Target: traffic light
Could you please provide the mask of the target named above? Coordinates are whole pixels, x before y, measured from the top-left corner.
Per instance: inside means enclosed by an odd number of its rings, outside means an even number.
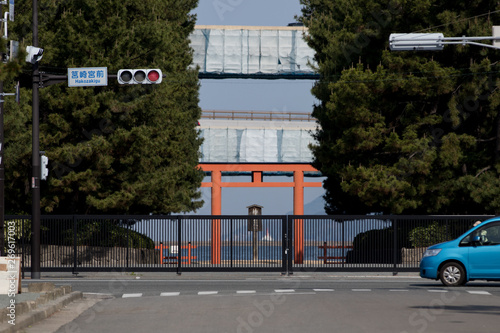
[[[117,77],[119,84],[158,84],[162,82],[162,71],[159,69],[122,69],[118,71]]]
[[[44,155],[41,155],[41,178],[42,180],[46,180],[49,172],[48,169],[48,157]]]

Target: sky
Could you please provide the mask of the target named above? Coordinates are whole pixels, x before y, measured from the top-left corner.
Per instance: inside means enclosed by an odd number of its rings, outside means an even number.
[[[200,83],[200,105],[203,110],[277,111],[284,112],[311,112],[315,101],[310,91],[314,82],[309,80],[256,80],[242,79],[220,80],[210,80],[202,79]],[[299,0],[199,0],[199,6],[195,11],[198,25],[280,26],[286,26],[290,23],[296,21],[294,17],[301,14],[301,6]],[[248,215],[247,205],[257,204],[263,207],[263,215],[275,215],[292,214],[293,206],[293,190],[289,188],[222,188],[222,215]],[[323,208],[324,204],[322,197],[324,193],[323,188],[304,188],[305,214],[324,214]],[[205,202],[205,206],[195,213],[202,215],[210,213],[210,188],[202,188],[202,198]],[[222,181],[248,181],[243,177],[224,177]],[[292,177],[273,177],[267,181],[292,181]],[[306,178],[305,181],[321,181],[321,178]],[[208,176],[204,181],[209,181]]]

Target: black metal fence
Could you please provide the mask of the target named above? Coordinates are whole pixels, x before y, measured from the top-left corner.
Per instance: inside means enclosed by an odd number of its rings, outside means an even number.
[[[42,271],[173,271],[280,271],[285,274],[295,271],[417,271],[420,259],[427,246],[456,238],[467,231],[476,220],[482,221],[492,216],[392,216],[380,215],[346,216],[124,216],[45,216],[41,216],[41,267]],[[29,268],[31,261],[31,216],[6,216],[11,238],[14,225],[16,249],[22,259],[23,271]]]

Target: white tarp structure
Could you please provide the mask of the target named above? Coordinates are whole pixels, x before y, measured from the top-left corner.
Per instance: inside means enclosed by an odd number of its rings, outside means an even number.
[[[313,62],[315,53],[303,39],[303,35],[308,30],[303,27],[255,27],[221,26],[196,26],[194,31],[190,37],[192,47],[194,51],[193,60],[193,66],[200,66],[200,73],[237,74],[247,75],[256,74],[316,74],[309,64]]]
[[[311,132],[315,128],[315,124],[305,123],[301,126],[275,126],[278,124],[271,122],[262,122],[265,126],[235,126],[228,123],[232,122],[227,121],[225,126],[204,120],[200,131],[204,141],[201,147],[201,163],[311,163],[313,159],[312,154],[308,146],[314,142]],[[258,122],[250,122],[254,124]]]

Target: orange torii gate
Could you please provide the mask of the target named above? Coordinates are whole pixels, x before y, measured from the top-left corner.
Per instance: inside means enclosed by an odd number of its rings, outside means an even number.
[[[211,182],[203,182],[201,187],[211,187],[211,215],[221,215],[222,197],[222,188],[225,187],[241,188],[246,187],[293,187],[293,215],[304,215],[304,187],[322,187],[322,182],[304,182],[304,172],[319,172],[309,164],[291,163],[282,164],[264,163],[235,164],[235,163],[220,164],[216,163],[201,163],[199,166],[203,171],[211,173]],[[213,220],[212,225],[212,264],[221,264],[221,227],[220,220]],[[296,219],[294,226],[295,235],[294,244],[295,251],[294,256],[295,263],[303,263],[304,243],[303,220]],[[264,172],[293,172],[293,182],[262,182],[262,176]],[[222,182],[222,172],[251,172],[252,176],[252,182]]]

